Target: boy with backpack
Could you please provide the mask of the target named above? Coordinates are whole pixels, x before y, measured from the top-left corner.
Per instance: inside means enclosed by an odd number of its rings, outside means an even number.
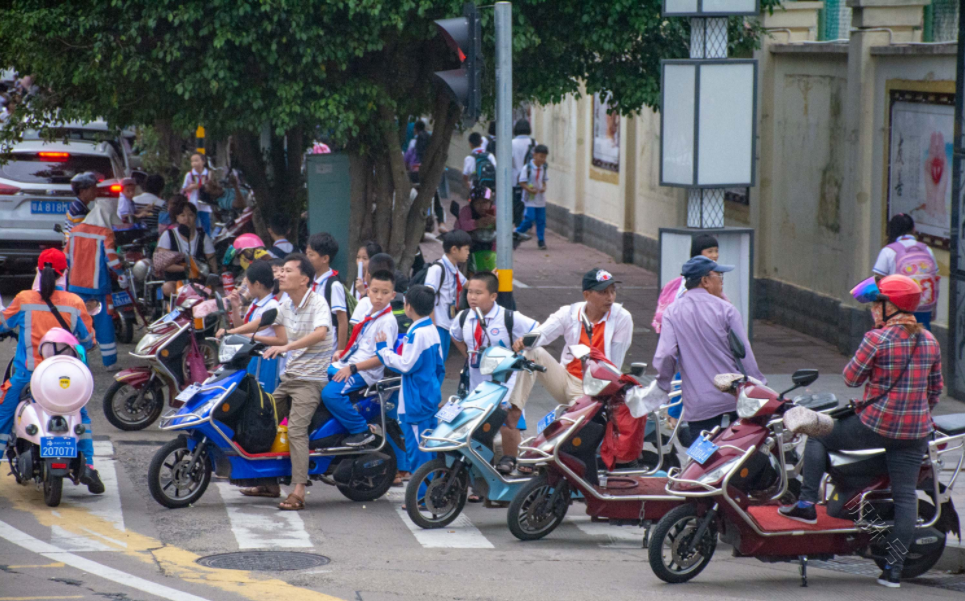
[[[546,210],[545,190],[548,179],[546,162],[548,154],[548,147],[540,143],[533,148],[532,158],[519,173],[518,183],[523,191],[523,199],[525,208],[523,220],[514,233],[519,234],[525,234],[535,222],[539,250],[546,250],[545,238]]]
[[[445,370],[438,332],[433,326],[431,318],[435,301],[435,292],[423,284],[410,287],[405,296],[405,313],[413,322],[398,349],[393,349],[396,340],[383,331],[376,336],[376,355],[384,366],[401,374],[402,383],[398,403],[399,416],[404,432],[407,470],[413,471],[433,458],[433,453],[420,451],[419,444],[421,431],[435,427],[435,414],[441,401],[441,384],[445,374]]]
[[[469,391],[473,390],[484,381],[491,381],[491,377],[482,374],[479,369],[483,351],[490,346],[501,346],[510,350],[515,342],[538,326],[537,321],[517,311],[508,311],[496,303],[498,292],[498,279],[492,272],[478,272],[469,279],[467,286],[467,301],[470,309],[461,311],[451,325],[450,332],[454,346],[469,359]],[[501,429],[503,456],[496,469],[506,474],[513,472],[521,436],[518,426],[522,414],[520,408],[512,406]],[[505,385],[511,391],[515,385],[516,377],[515,373]]]
[[[918,241],[915,235],[915,222],[910,215],[902,213],[892,217],[887,225],[888,244],[880,251],[873,269],[876,280],[886,276],[895,274],[906,275],[915,281],[922,289],[921,301],[914,314],[918,323],[930,331],[931,320],[938,302],[940,276],[936,260],[930,248],[923,243]]]
[[[306,255],[314,268],[316,275],[311,286],[312,290],[322,295],[329,306],[332,314],[332,322],[335,326],[335,335],[337,342],[337,350],[341,351],[345,349],[346,342],[348,335],[348,307],[346,297],[345,288],[339,280],[337,271],[331,269],[331,264],[338,252],[339,248],[337,241],[327,232],[313,234],[309,239]]]
[[[460,230],[454,230],[443,236],[443,258],[431,264],[422,272],[413,277],[411,284],[424,284],[434,291],[435,297],[433,320],[440,336],[443,359],[448,357],[450,342],[449,328],[456,314],[463,288],[467,280],[457,266],[468,261],[473,240],[467,232]]]
[[[472,131],[468,139],[472,150],[469,155],[465,157],[463,171],[463,181],[467,189],[471,189],[477,186],[484,186],[495,191],[495,171],[496,161],[494,156],[485,149],[485,142],[481,134]]]

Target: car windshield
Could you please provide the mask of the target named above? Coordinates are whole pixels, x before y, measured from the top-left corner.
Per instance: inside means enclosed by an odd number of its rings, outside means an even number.
[[[78,155],[66,153],[38,153],[15,153],[9,156],[9,160],[0,164],[0,177],[24,183],[69,184],[72,177],[76,174],[91,171],[96,172],[107,180],[115,177],[110,158],[105,156]],[[41,156],[44,154],[52,155],[48,157]]]

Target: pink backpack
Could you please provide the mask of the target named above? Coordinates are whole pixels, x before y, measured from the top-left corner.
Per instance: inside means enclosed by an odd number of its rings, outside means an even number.
[[[919,242],[907,247],[899,241],[886,246],[896,252],[895,263],[895,274],[907,276],[916,281],[922,289],[921,301],[916,312],[930,312],[936,308],[938,299],[940,277],[937,264],[925,244]]]
[[[679,276],[666,284],[662,290],[658,298],[658,302],[655,314],[651,325],[656,333],[660,333],[662,326],[662,318],[664,313],[669,306],[674,301],[681,282],[683,278]]]

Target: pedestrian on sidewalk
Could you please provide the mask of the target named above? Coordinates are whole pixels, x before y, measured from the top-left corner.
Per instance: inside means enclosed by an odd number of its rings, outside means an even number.
[[[484,138],[477,132],[472,132],[468,139],[471,149],[470,155],[465,156],[463,170],[463,184],[470,190],[478,186],[484,186],[492,190],[495,190],[495,174],[496,160],[494,156],[485,150]]]
[[[440,336],[443,359],[448,357],[450,342],[449,330],[453,319],[456,315],[463,288],[466,283],[466,278],[459,270],[458,266],[468,261],[472,240],[466,231],[455,230],[443,236],[443,249],[445,254],[442,259],[430,265],[423,283],[435,292],[433,319]]]
[[[742,340],[747,354],[742,363],[748,375],[766,383],[760,371],[744,330],[740,315],[732,304],[721,298],[724,273],[733,270],[733,266],[718,264],[705,256],[697,256],[687,261],[682,268],[687,293],[672,304],[663,316],[663,325],[653,362],[658,375],[657,382],[660,389],[667,393],[671,392],[674,375],[679,371],[682,382],[682,397],[691,436],[695,440],[702,431],[724,426],[737,419],[736,400],[732,394],[718,390],[712,381],[717,374],[738,372],[738,368],[729,346],[728,333],[733,332]]]
[[[545,195],[548,178],[548,167],[546,163],[548,155],[548,150],[547,146],[540,144],[533,149],[532,159],[520,173],[518,183],[523,191],[523,200],[525,208],[523,220],[515,231],[517,235],[526,234],[535,222],[538,245],[539,250],[547,250],[545,242],[546,210],[546,202]],[[514,240],[514,247],[519,245],[520,237],[516,236]]]
[[[915,222],[911,216],[901,213],[892,217],[887,226],[888,243],[879,253],[873,271],[877,280],[889,275],[898,274],[908,276],[916,282],[922,290],[921,302],[915,313],[916,321],[929,331],[931,323],[938,302],[940,277],[936,260],[932,251],[928,246],[918,240],[915,235]]]
[[[582,344],[600,350],[619,370],[632,343],[633,321],[631,314],[619,304],[615,303],[617,282],[607,270],[593,268],[583,276],[582,283],[584,301],[561,307],[533,331],[541,333],[533,348],[524,352],[526,358],[546,367],[546,372],[520,372],[509,402],[522,410],[536,382],[540,382],[559,404],[569,404],[583,396],[583,372],[581,360],[574,357],[570,351],[570,345]],[[562,336],[565,340],[560,362],[554,359],[544,347]],[[521,341],[515,341],[513,347],[517,352],[523,349]]]
[[[519,184],[520,173],[532,159],[533,151],[537,143],[531,136],[531,127],[528,120],[521,118],[514,125],[512,145],[513,169],[512,177],[513,187],[513,223],[517,226],[521,223],[525,207],[522,198],[522,188]]]

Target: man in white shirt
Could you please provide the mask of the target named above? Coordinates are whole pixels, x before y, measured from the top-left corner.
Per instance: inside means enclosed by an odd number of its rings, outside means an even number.
[[[459,264],[468,261],[472,240],[467,232],[460,230],[453,230],[443,237],[444,257],[429,267],[425,279],[424,284],[434,290],[437,296],[432,318],[439,333],[444,361],[448,356],[450,341],[450,326],[455,316],[466,278],[458,269]]]
[[[478,184],[485,185],[492,189],[495,184],[494,177],[491,182],[487,174],[484,178],[484,181],[476,181],[479,169],[477,167],[478,161],[487,160],[492,164],[492,173],[495,173],[496,160],[494,156],[485,150],[484,138],[477,132],[472,132],[468,139],[471,149],[470,155],[465,156],[463,170],[463,182],[467,189],[471,189]],[[488,167],[485,171],[489,171]]]
[[[523,408],[535,384],[538,380],[560,404],[569,404],[583,396],[582,383],[583,373],[581,361],[574,358],[568,347],[581,344],[600,350],[619,370],[632,343],[633,323],[631,314],[619,304],[615,303],[617,283],[609,272],[602,269],[592,269],[584,275],[582,284],[584,301],[561,307],[535,330],[541,334],[533,348],[524,353],[527,358],[547,368],[545,372],[521,372],[510,400],[513,405]],[[542,347],[552,342],[562,335],[565,343],[559,363]],[[514,343],[514,350],[522,350],[521,340]]]

